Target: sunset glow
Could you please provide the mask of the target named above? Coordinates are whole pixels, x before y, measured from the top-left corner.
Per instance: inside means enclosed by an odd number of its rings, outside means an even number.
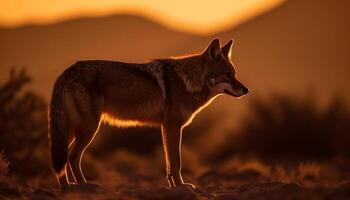
[[[131,0],[107,0],[103,1],[97,0],[53,0],[49,1],[43,0],[0,0],[0,26],[13,27],[29,24],[47,24],[69,19],[83,17],[100,17],[119,13],[130,14],[135,14],[147,17],[169,27],[179,30],[192,32],[202,34],[206,34],[222,30],[236,25],[255,16],[281,4],[285,0],[233,0],[203,1],[189,1],[185,0],[169,1]]]

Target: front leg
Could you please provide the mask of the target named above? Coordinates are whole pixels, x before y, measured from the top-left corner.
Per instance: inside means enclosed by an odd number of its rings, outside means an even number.
[[[172,188],[179,186],[188,186],[192,188],[194,188],[193,184],[184,183],[181,174],[181,146],[182,130],[181,125],[171,124],[172,123],[167,123],[162,125],[162,134],[164,150],[165,151],[166,167],[167,177],[169,185]]]

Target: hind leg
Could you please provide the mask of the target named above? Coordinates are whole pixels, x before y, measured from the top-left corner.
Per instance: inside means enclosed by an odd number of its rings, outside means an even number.
[[[81,160],[84,152],[93,139],[98,130],[99,123],[99,119],[91,119],[86,121],[86,124],[82,125],[76,129],[75,143],[74,144],[72,148],[72,150],[68,160],[71,171],[76,182],[77,183],[86,183],[86,180],[81,168]]]
[[[65,166],[62,173],[60,174],[56,174],[56,177],[58,181],[60,187],[64,189],[64,188],[68,188],[70,184],[67,174],[67,166]]]
[[[76,181],[75,180],[71,167],[69,163],[69,156],[67,159],[66,179],[67,179],[69,184],[75,184]],[[75,145],[73,145],[75,141],[75,137],[73,136],[72,135],[72,139],[68,140],[70,141],[68,147],[68,151],[71,152],[72,148]]]
[[[70,155],[68,157],[68,164],[71,170],[74,179],[76,183],[83,183],[87,182],[81,169],[81,159],[85,150],[92,140],[93,140],[94,136],[98,129],[100,119],[102,104],[102,100],[99,95],[96,91],[86,87],[85,85],[81,85],[76,83],[72,83],[70,87],[70,92],[66,92],[66,100],[67,98],[66,106],[70,113],[69,117],[70,121],[70,127],[74,136],[75,140],[71,148],[72,148]]]
[[[68,161],[67,163],[64,167],[61,173],[60,174],[56,174],[57,179],[61,188],[67,188],[73,183],[69,180],[69,176],[68,175],[70,171],[69,167],[66,165],[68,165]],[[73,142],[74,138],[69,135],[68,138],[68,144],[71,144]]]

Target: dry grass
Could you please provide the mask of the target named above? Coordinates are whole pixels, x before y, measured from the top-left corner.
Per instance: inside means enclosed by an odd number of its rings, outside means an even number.
[[[201,166],[205,170],[201,173],[193,173],[192,170],[198,167],[199,163],[192,163],[185,162],[184,175],[184,180],[193,182],[198,188],[194,191],[186,188],[169,189],[166,182],[163,163],[160,155],[161,151],[149,157],[124,151],[118,150],[102,160],[89,155],[85,156],[84,168],[91,184],[72,187],[69,191],[64,192],[58,191],[53,179],[45,177],[39,177],[27,180],[27,184],[7,184],[7,187],[0,188],[0,192],[3,196],[14,197],[21,199],[124,199],[132,200],[141,199],[215,199],[219,200],[234,199],[328,199],[346,198],[350,193],[350,188],[344,179],[334,179],[339,176],[339,170],[336,166],[318,163],[302,163],[296,167],[274,166],[255,160],[245,160],[238,158],[232,158],[222,164],[214,166]],[[191,151],[188,147],[186,151]],[[328,173],[333,171],[337,173]]]

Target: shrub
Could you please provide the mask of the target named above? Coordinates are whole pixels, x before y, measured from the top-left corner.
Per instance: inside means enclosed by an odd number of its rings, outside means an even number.
[[[48,152],[47,145],[47,128],[46,111],[47,105],[42,97],[30,90],[24,90],[24,88],[31,80],[24,69],[20,70],[12,69],[8,80],[4,83],[0,85],[0,145],[2,145],[11,163],[11,172],[29,175],[33,175],[41,171],[39,166],[48,161],[48,156],[44,152]]]
[[[299,98],[282,95],[276,95],[267,100],[257,98],[251,102],[251,113],[242,123],[242,127],[237,134],[231,134],[227,139],[223,149],[215,155],[212,159],[218,161],[236,154],[252,155],[266,161],[271,161],[275,162],[284,161],[289,162],[298,161],[308,161],[310,160],[321,161],[329,160],[339,155],[350,158],[350,147],[347,143],[350,139],[350,123],[350,113],[346,105],[341,99],[336,97],[327,105],[323,108],[317,105],[317,100],[313,97],[307,96],[303,98]]]

